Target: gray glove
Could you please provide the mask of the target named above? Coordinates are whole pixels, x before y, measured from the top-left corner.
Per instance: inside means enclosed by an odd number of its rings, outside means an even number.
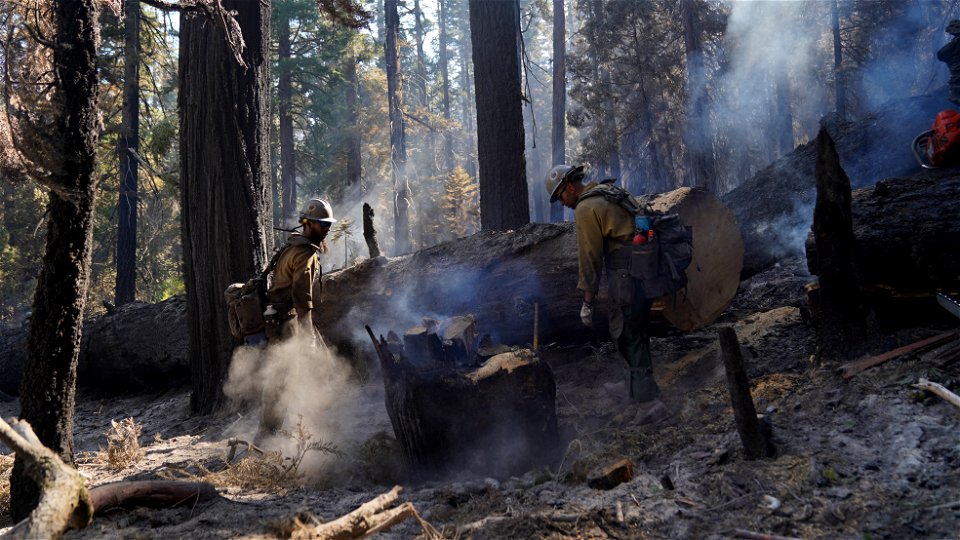
[[[592,304],[585,302],[582,305],[580,312],[580,316],[581,320],[586,327],[593,328],[593,313]]]

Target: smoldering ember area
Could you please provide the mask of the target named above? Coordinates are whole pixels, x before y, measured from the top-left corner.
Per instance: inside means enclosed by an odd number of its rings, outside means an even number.
[[[952,0],[14,0],[0,4],[0,538],[274,539],[936,539],[957,538],[960,527],[960,41],[960,3]]]

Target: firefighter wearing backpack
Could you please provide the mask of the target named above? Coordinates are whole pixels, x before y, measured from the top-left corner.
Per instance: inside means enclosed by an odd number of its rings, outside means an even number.
[[[319,303],[319,278],[321,271],[318,256],[323,249],[325,237],[335,221],[331,205],[326,200],[313,198],[306,202],[300,215],[300,222],[303,227],[302,233],[293,233],[287,239],[273,269],[271,284],[266,294],[268,304],[264,314],[267,338],[272,342],[282,341],[300,332],[314,332],[311,312]]]
[[[629,366],[629,395],[633,400],[644,403],[653,402],[661,393],[653,375],[648,326],[652,300],[645,298],[640,285],[629,275],[630,245],[636,231],[634,215],[604,196],[598,196],[609,184],[583,183],[584,171],[582,166],[557,165],[548,172],[544,183],[553,203],[559,201],[565,206],[574,210],[578,250],[579,276],[578,287],[583,293],[583,302],[580,314],[583,323],[590,328],[593,324],[593,308],[600,281],[602,269],[606,266],[608,279],[610,332],[619,352]]]

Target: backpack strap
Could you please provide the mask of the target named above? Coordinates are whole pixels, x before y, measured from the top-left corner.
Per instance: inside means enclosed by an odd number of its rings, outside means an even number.
[[[616,179],[607,179],[600,182],[598,185],[581,195],[577,202],[578,205],[582,200],[592,197],[601,196],[616,204],[627,211],[632,215],[636,216],[644,213],[643,209],[628,191],[618,186],[614,183]]]

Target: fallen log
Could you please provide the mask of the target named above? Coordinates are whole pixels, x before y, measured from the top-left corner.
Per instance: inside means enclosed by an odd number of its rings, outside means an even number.
[[[803,254],[805,241],[812,221],[815,187],[816,144],[812,141],[781,157],[722,197],[723,202],[733,211],[740,226],[745,245],[743,275],[744,279],[772,266],[779,260]],[[854,189],[872,186],[879,180],[894,176],[912,174],[920,170],[910,151],[912,140],[918,133],[928,130],[938,111],[952,107],[943,88],[930,94],[892,101],[876,112],[854,122],[841,122],[833,114],[822,121],[836,142],[838,152]]]
[[[89,490],[89,496],[95,515],[112,510],[140,507],[159,508],[170,508],[183,505],[191,506],[214,499],[218,496],[217,490],[212,484],[205,482],[189,482],[169,480],[147,480],[143,481],[123,481],[99,485]]]
[[[176,296],[162,302],[154,304],[135,302],[116,308],[111,312],[86,321],[83,328],[78,364],[77,387],[96,389],[107,394],[136,391],[164,390],[189,382],[189,364],[187,354],[187,328],[184,296]],[[20,377],[26,356],[27,325],[0,332],[0,391],[18,396]]]
[[[384,381],[386,409],[409,470],[415,476],[432,477],[449,472],[469,471],[488,476],[501,477],[524,472],[530,468],[549,463],[557,452],[558,438],[555,404],[556,388],[552,372],[547,364],[529,350],[511,351],[491,357],[479,365],[478,356],[473,357],[473,365],[463,365],[460,357],[441,350],[435,358],[411,358],[398,338],[376,338],[371,329],[367,327],[380,361]],[[446,340],[442,349],[459,349],[460,345]],[[419,354],[425,349],[414,349]]]
[[[26,471],[41,488],[38,505],[25,520],[21,521],[4,534],[3,538],[17,539],[60,538],[69,527],[82,528],[89,524],[93,515],[93,509],[83,476],[75,469],[65,464],[56,453],[42,445],[26,421],[14,421],[13,426],[0,419],[0,441],[13,451],[27,464]]]
[[[913,326],[939,322],[951,322],[950,315],[937,305],[936,295],[938,291],[954,294],[960,292],[960,249],[960,211],[960,175],[955,170],[926,172],[912,177],[893,178],[877,183],[875,187],[853,191],[851,204],[854,239],[851,255],[863,301],[873,309],[884,327]],[[813,274],[819,273],[820,258],[813,243],[808,241],[806,247],[809,271]]]
[[[323,277],[323,307],[317,314],[319,327],[342,353],[350,354],[364,339],[357,330],[367,324],[377,327],[409,327],[420,324],[423,314],[440,320],[452,313],[473,313],[495,341],[508,344],[532,344],[535,306],[539,305],[539,342],[608,339],[606,317],[596,317],[596,332],[586,330],[578,317],[583,295],[576,288],[578,275],[576,238],[572,223],[548,224],[528,224],[514,231],[485,231],[400,257],[371,259]],[[688,269],[688,291],[677,294],[678,304],[665,309],[664,302],[654,306],[654,313],[678,314],[672,321],[681,329],[691,330],[710,323],[731,300],[739,283],[741,242],[733,215],[713,196],[702,191],[685,188],[645,199],[660,211],[675,211],[693,223],[694,261]],[[606,309],[605,285],[598,300],[601,311]]]
[[[920,379],[917,384],[912,385],[916,388],[928,391],[942,398],[951,404],[957,407],[960,407],[960,396],[952,392],[942,385],[938,383],[932,382],[925,379]]]

